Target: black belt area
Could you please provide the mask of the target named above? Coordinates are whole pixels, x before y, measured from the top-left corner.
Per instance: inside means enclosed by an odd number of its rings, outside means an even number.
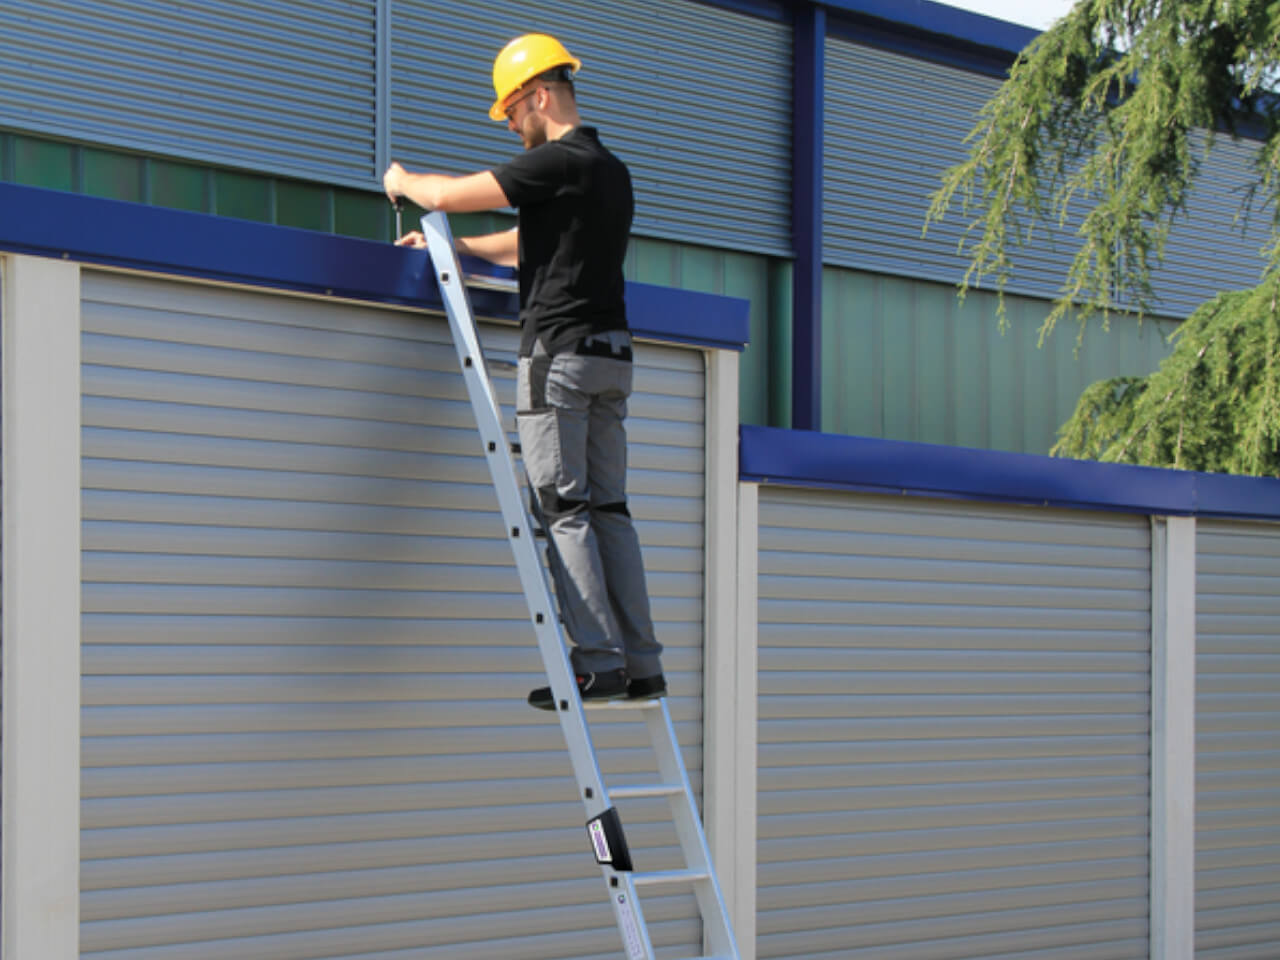
[[[607,358],[629,362],[633,359],[631,346],[622,346],[616,349],[606,340],[597,340],[591,342],[592,337],[578,342],[573,351],[576,355]]]

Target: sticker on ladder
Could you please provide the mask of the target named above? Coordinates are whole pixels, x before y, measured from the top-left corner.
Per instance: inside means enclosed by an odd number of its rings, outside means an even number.
[[[625,894],[620,893],[616,897],[616,905],[620,928],[629,960],[646,960],[646,952],[631,905]]]

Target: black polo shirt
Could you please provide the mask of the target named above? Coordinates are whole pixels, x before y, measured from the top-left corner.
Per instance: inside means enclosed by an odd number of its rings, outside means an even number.
[[[536,337],[554,355],[588,334],[627,328],[624,298],[623,264],[635,207],[628,168],[600,143],[596,128],[579,126],[562,137],[532,148],[492,171],[510,204],[518,209],[519,243],[519,278],[522,332],[520,355],[530,356]]]

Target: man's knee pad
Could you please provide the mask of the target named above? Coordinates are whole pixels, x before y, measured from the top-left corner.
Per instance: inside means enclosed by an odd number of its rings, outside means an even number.
[[[538,489],[538,499],[543,513],[550,521],[582,513],[589,509],[589,501],[582,499],[573,499],[561,497],[553,487],[546,487]]]

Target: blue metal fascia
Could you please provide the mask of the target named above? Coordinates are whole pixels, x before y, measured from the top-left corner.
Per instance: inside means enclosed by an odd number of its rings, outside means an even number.
[[[792,330],[792,426],[798,429],[819,430],[821,415],[821,351],[824,172],[823,142],[826,10],[812,5],[796,10],[793,34],[794,68],[792,148],[792,240],[794,259]]]
[[[1003,53],[1009,61],[1040,33],[1034,29],[929,0],[823,0],[824,5],[834,13],[850,14],[854,19],[873,19],[898,29],[947,41],[953,44],[957,41],[976,48]]]
[[[443,309],[438,289],[428,272],[427,253],[360,239],[56,191],[0,183],[0,250],[110,266],[381,303]],[[741,350],[749,340],[749,300],[677,290],[647,284],[627,283],[627,301],[630,324],[637,336],[701,346]],[[478,315],[516,320],[518,313],[515,294],[472,289],[472,303]],[[467,271],[509,277],[513,272],[466,257]]]
[[[1043,456],[836,435],[744,425],[740,429],[740,479],[759,483],[1160,515],[1187,515],[1280,520],[1280,479],[1235,476],[1054,458]]]
[[[785,21],[790,18],[789,7],[797,5],[791,0],[696,0],[706,5],[729,10],[764,19],[778,21]]]
[[[928,0],[790,0],[785,5],[764,0],[699,0],[706,4],[772,19],[798,21],[806,9],[817,6],[829,12],[830,33],[875,46],[1003,78],[1017,54],[1039,33],[1034,29]]]

